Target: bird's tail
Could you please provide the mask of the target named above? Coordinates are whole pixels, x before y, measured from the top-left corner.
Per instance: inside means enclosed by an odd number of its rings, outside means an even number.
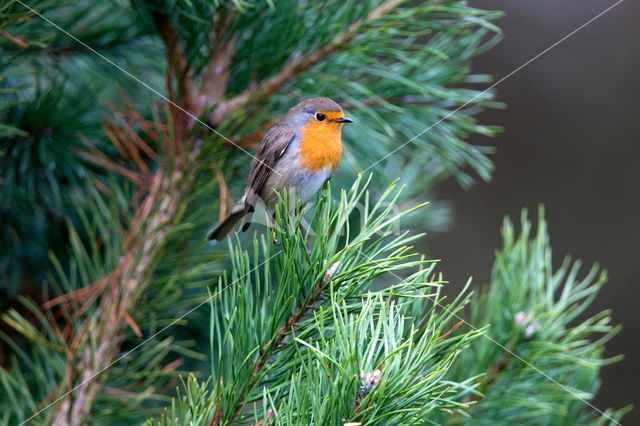
[[[226,237],[233,229],[236,225],[239,220],[244,216],[244,205],[239,203],[240,204],[235,205],[228,216],[210,232],[207,236],[207,240],[211,241],[212,240],[220,241]]]

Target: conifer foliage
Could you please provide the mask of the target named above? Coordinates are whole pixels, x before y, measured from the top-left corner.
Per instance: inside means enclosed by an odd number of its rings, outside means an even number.
[[[489,82],[491,77],[470,73],[471,60],[499,41],[498,12],[475,9],[462,0],[388,1],[118,0],[103,2],[60,0],[7,0],[0,7],[0,284],[8,302],[2,306],[0,389],[0,419],[3,424],[309,424],[616,423],[625,410],[601,412],[591,404],[603,364],[603,344],[616,333],[606,312],[584,319],[582,315],[605,280],[595,269],[584,277],[575,263],[552,270],[549,243],[542,215],[535,236],[525,216],[519,236],[507,221],[491,284],[476,295],[458,287],[453,299],[445,297],[437,264],[410,247],[423,231],[443,230],[452,213],[441,203],[424,206],[435,185],[448,177],[470,186],[475,175],[488,181],[492,171],[489,148],[468,143],[470,134],[491,136],[499,129],[478,123],[473,116],[483,109],[503,106],[476,84]],[[345,152],[338,173],[319,198],[296,215],[289,215],[285,193],[277,211],[280,247],[261,228],[213,247],[203,241],[209,225],[225,215],[244,186],[251,153],[270,124],[303,97],[328,96],[338,100],[356,123],[344,132]]]

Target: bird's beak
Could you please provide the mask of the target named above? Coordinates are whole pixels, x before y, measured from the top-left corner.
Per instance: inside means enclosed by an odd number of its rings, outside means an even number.
[[[335,122],[340,123],[352,123],[353,121],[352,119],[343,116],[343,117],[338,118],[334,120]]]

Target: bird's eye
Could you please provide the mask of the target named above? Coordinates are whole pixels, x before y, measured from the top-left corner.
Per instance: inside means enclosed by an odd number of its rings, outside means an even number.
[[[315,118],[319,121],[324,121],[326,117],[324,114],[318,113],[315,116]]]

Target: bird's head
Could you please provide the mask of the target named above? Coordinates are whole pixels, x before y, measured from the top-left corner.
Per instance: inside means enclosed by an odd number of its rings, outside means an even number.
[[[288,111],[286,120],[290,123],[301,128],[313,128],[321,131],[340,130],[343,124],[354,122],[350,118],[346,117],[340,105],[328,98],[320,97],[304,100]]]

